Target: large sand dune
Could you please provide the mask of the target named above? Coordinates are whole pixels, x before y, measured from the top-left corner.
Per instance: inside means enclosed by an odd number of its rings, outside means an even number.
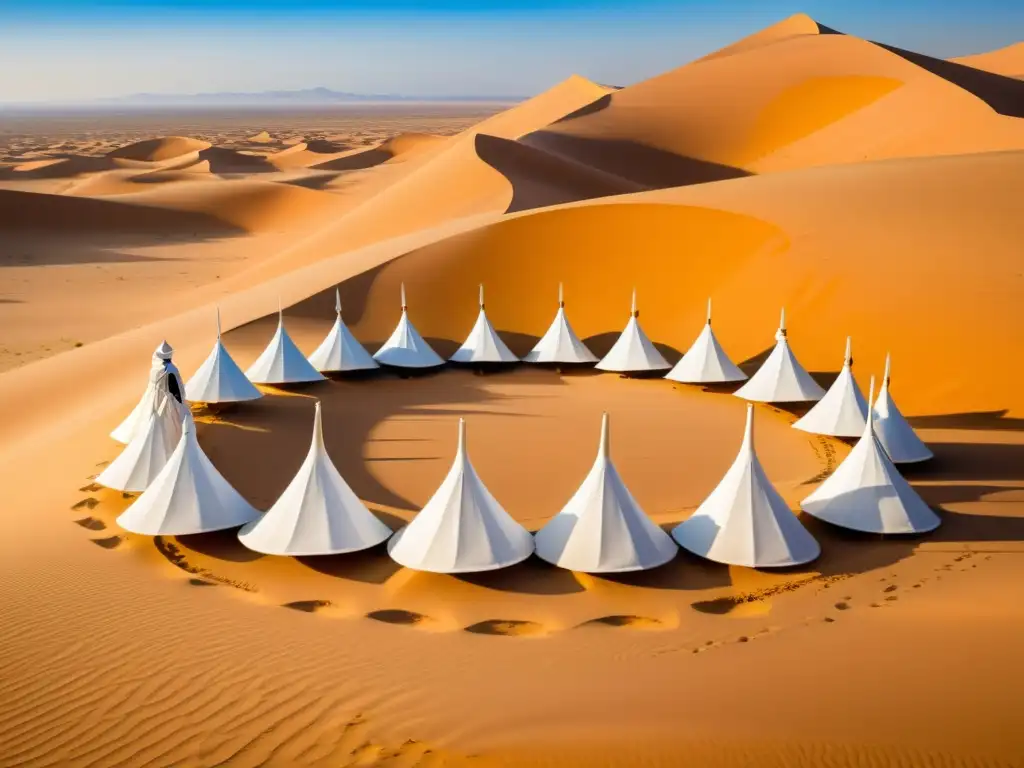
[[[1024,239],[1024,119],[1012,115],[1019,82],[1003,76],[1015,49],[948,63],[841,34],[799,15],[680,69],[617,91],[577,77],[448,137],[382,117],[374,134],[234,121],[225,137],[134,139],[115,149],[92,133],[80,143],[18,140],[0,169],[0,484],[4,489],[1,548],[0,765],[41,766],[681,766],[1017,766],[1024,751],[1019,701],[1024,535],[1024,413],[1021,243]],[[784,304],[795,353],[822,383],[832,381],[850,334],[861,388],[893,353],[895,397],[937,456],[907,476],[944,519],[935,535],[907,541],[848,536],[802,517],[824,548],[819,562],[779,574],[716,566],[685,556],[652,573],[611,580],[528,564],[485,577],[430,576],[399,568],[381,551],[327,559],[257,557],[228,535],[152,539],[126,534],[113,521],[130,501],[92,482],[119,449],[107,435],[138,398],[154,345],[166,337],[186,378],[208,354],[219,306],[230,352],[244,368],[271,336],[281,301],[292,337],[309,353],[331,325],[337,285],[351,329],[372,349],[392,331],[404,282],[414,322],[440,353],[450,354],[472,326],[481,281],[490,318],[516,353],[526,352],[551,320],[560,281],[574,328],[597,353],[607,351],[626,319],[635,286],[645,330],[673,361],[698,333],[713,295],[717,338],[749,372],[764,358]],[[328,450],[356,493],[394,528],[409,520],[441,481],[454,448],[456,417],[466,416],[476,469],[512,516],[536,530],[566,501],[594,457],[600,411],[612,412],[613,455],[634,496],[660,525],[684,520],[717,482],[737,448],[744,406],[727,392],[525,368],[486,378],[455,370],[430,377],[318,383],[200,419],[199,438],[212,460],[251,502],[264,510],[284,488],[306,451],[314,398],[323,404]],[[790,409],[758,408],[757,445],[770,478],[793,508],[847,455],[848,444],[795,431]]]

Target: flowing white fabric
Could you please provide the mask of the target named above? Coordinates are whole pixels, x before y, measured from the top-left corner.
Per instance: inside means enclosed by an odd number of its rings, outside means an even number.
[[[545,333],[532,350],[523,358],[523,362],[534,363],[561,364],[585,364],[596,363],[598,359],[578,337],[572,328],[566,316],[563,288],[560,283],[558,309],[554,319]]]
[[[309,362],[318,370],[324,373],[341,373],[377,369],[378,364],[363,346],[359,343],[343,321],[340,294],[336,288],[336,320],[330,331],[318,348],[309,357]]]
[[[867,416],[868,406],[854,378],[852,371],[851,339],[847,338],[843,367],[839,375],[825,394],[793,427],[809,433],[841,437],[856,437],[862,433]]]
[[[709,297],[706,323],[697,338],[686,353],[664,378],[683,383],[707,384],[743,381],[747,379],[747,375],[733,363],[721,346],[712,329],[711,300]]]
[[[262,397],[261,393],[246,376],[227,351],[222,342],[220,312],[218,308],[217,313],[217,335],[214,347],[204,362],[185,385],[188,401],[206,404],[230,403],[253,400]]]
[[[748,401],[761,402],[797,402],[818,400],[825,394],[825,390],[821,388],[800,364],[789,347],[785,319],[785,310],[783,309],[779,328],[775,334],[776,344],[774,349],[755,374],[734,394]]]
[[[629,321],[617,340],[607,354],[597,363],[596,368],[601,370],[625,373],[640,373],[671,369],[670,365],[647,337],[638,321],[639,313],[637,308],[636,291],[634,290]]]
[[[279,306],[279,322],[274,335],[263,352],[246,372],[246,376],[252,383],[267,384],[289,384],[319,381],[324,379],[323,375],[313,367],[292,340],[285,329],[283,318],[283,311]]]
[[[408,308],[406,302],[404,283],[401,287],[402,307],[400,321],[388,339],[373,356],[378,363],[396,368],[424,369],[443,365],[444,361],[420,335],[408,318]]]
[[[476,321],[469,335],[461,347],[448,359],[453,362],[464,363],[515,363],[520,359],[512,353],[497,333],[487,317],[485,309],[483,284],[479,286],[479,313]]]
[[[874,403],[875,435],[893,462],[897,464],[917,463],[931,459],[933,455],[932,451],[924,444],[899,410],[891,395],[890,378],[890,356],[887,354],[884,379],[877,398]]]

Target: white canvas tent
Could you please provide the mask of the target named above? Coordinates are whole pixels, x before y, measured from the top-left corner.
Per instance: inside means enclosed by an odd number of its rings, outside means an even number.
[[[131,442],[137,430],[144,428],[148,419],[154,408],[158,387],[162,384],[169,392],[169,377],[174,377],[179,392],[185,397],[185,389],[177,369],[171,361],[173,350],[166,341],[162,341],[153,354],[147,380],[147,384],[139,401],[130,413],[110,435],[115,440],[126,445]],[[175,399],[171,406],[178,411],[177,419],[183,418],[187,407]]]
[[[873,414],[869,413],[861,439],[842,463],[816,490],[801,503],[802,509],[809,514],[832,524],[861,532],[885,534],[915,534],[933,530],[939,526],[940,519],[900,474],[877,439],[874,430]],[[874,381],[872,377],[870,393],[873,397]]]
[[[381,543],[391,535],[391,530],[367,509],[343,479],[329,457],[323,440],[321,406],[317,401],[315,411],[312,442],[306,458],[291,482],[271,508],[258,520],[243,526],[238,537],[247,548],[266,554],[286,556],[334,555],[366,549]]]
[[[875,435],[893,462],[897,464],[917,463],[931,459],[933,455],[932,451],[922,442],[900,411],[892,398],[890,388],[890,356],[887,355],[884,376],[881,389],[874,403]]]
[[[548,329],[532,350],[523,358],[523,362],[534,363],[563,364],[587,364],[596,363],[598,359],[575,334],[566,316],[563,289],[560,282],[558,310],[555,317]]]
[[[789,346],[786,328],[784,308],[781,314],[780,326],[776,334],[776,344],[769,356],[754,375],[734,394],[749,401],[760,402],[797,402],[818,400],[826,393],[798,362]]]
[[[454,463],[438,490],[411,522],[393,536],[388,545],[390,555],[396,562],[411,569],[441,573],[467,573],[489,571],[512,565],[528,558],[534,549],[533,536],[505,511],[480,480],[468,458],[465,435],[465,423],[460,418],[458,447]]]
[[[852,374],[851,338],[847,337],[843,368],[839,375],[825,394],[806,414],[792,426],[797,429],[814,434],[842,437],[857,437],[863,432],[868,406]]]
[[[198,443],[192,418],[189,414],[184,421],[182,435],[174,451],[163,468],[143,494],[116,519],[119,526],[131,532],[146,535],[189,535],[238,527],[259,517],[260,513],[251,505],[227,482],[210,461]]]
[[[479,313],[476,321],[469,335],[461,347],[452,354],[449,360],[458,363],[515,363],[520,359],[512,353],[496,332],[486,315],[484,297],[484,289],[482,283],[479,287]]]
[[[338,373],[371,370],[380,366],[357,340],[342,320],[342,310],[339,292],[336,288],[336,320],[330,331],[318,348],[308,357],[309,361],[315,368],[323,373]]]
[[[217,335],[215,344],[208,357],[186,384],[185,389],[189,400],[196,403],[213,404],[247,401],[260,398],[262,394],[250,381],[231,357],[222,343],[220,311],[218,307],[217,314]]]
[[[420,335],[409,319],[404,283],[401,287],[401,316],[398,324],[390,337],[373,356],[378,363],[397,368],[425,369],[443,365],[444,361]]]
[[[679,545],[693,553],[713,561],[732,565],[758,568],[791,566],[813,561],[820,553],[820,546],[804,527],[769,481],[756,455],[753,436],[753,406],[748,403],[745,433],[740,450],[733,464],[715,489],[689,518],[674,529],[672,535]]]
[[[126,492],[141,492],[146,490],[166,464],[180,439],[181,425],[177,418],[179,412],[169,401],[174,399],[168,392],[163,397],[148,418],[143,429],[137,431],[129,444],[104,470],[96,479],[97,483],[106,487]]]
[[[671,369],[670,365],[647,337],[638,322],[639,312],[637,308],[636,293],[635,288],[633,292],[630,318],[626,326],[608,353],[597,363],[596,368],[601,370],[625,373],[641,373]]]
[[[246,372],[247,378],[254,383],[275,385],[280,384],[290,384],[320,381],[325,378],[309,362],[292,340],[285,329],[283,318],[283,310],[279,305],[279,322],[274,335],[266,348]]]
[[[709,297],[707,309],[707,321],[700,334],[686,353],[664,378],[683,383],[711,384],[743,381],[747,379],[747,375],[733,363],[719,343],[712,329],[711,299]]]
[[[662,565],[675,557],[678,549],[673,540],[644,513],[623,482],[609,456],[609,415],[603,414],[600,445],[596,461],[580,487],[562,510],[535,534],[536,551],[539,557],[557,566],[579,572],[600,573],[628,572],[649,569]]]

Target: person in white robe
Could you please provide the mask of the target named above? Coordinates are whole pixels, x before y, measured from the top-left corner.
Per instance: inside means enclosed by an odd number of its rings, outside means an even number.
[[[138,430],[144,429],[151,414],[158,409],[164,393],[168,394],[172,400],[164,410],[168,416],[176,419],[179,424],[184,417],[187,406],[184,399],[185,388],[179,371],[172,361],[173,348],[164,340],[154,351],[146,388],[139,402],[126,419],[111,433],[111,437],[124,444],[129,444]]]

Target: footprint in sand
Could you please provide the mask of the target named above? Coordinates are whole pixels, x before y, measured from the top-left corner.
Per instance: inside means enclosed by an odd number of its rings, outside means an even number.
[[[589,620],[577,626],[580,627],[597,626],[620,627],[641,630],[656,630],[665,629],[666,625],[661,620],[649,617],[633,615],[610,615]]]
[[[72,510],[93,509],[99,505],[99,500],[93,497],[89,497],[79,501],[71,507]]]
[[[106,529],[106,524],[102,521],[93,517],[86,517],[73,521],[78,525],[88,530],[95,531],[101,531]]]
[[[890,585],[883,590],[883,592],[888,593],[896,591],[899,587],[896,585]]]
[[[198,578],[191,578],[187,581],[191,586],[204,587],[208,587],[217,586],[217,584],[213,582],[208,581]]]
[[[95,483],[91,483],[79,489],[79,491],[84,492],[96,492],[102,490],[102,486]]]
[[[377,621],[390,624],[413,626],[425,626],[433,621],[430,617],[416,612],[397,609],[387,609],[369,612],[364,617]]]
[[[105,549],[114,549],[120,546],[123,542],[122,536],[112,536],[104,538],[90,539],[93,543]]]
[[[303,601],[296,601],[283,604],[282,607],[308,613],[315,613],[323,609],[331,606],[333,604],[328,600],[307,600]]]
[[[844,601],[836,602],[834,606],[837,610],[845,611],[851,609],[851,607],[848,602]]]
[[[476,634],[503,636],[535,636],[546,634],[545,626],[531,621],[494,619],[481,622],[465,627],[464,631]]]

